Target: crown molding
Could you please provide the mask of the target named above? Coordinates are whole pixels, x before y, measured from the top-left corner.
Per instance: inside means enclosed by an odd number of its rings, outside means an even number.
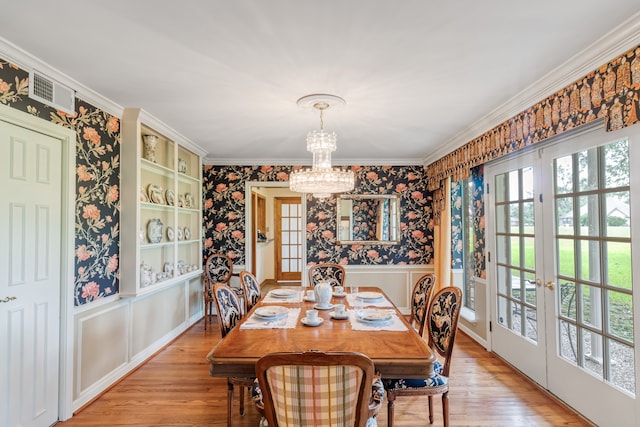
[[[620,55],[640,45],[640,11],[626,20],[621,24],[581,51],[571,57],[562,64],[479,120],[475,122],[442,144],[441,148],[431,153],[423,159],[423,165],[427,166],[470,141],[541,101],[550,95],[566,87]]]
[[[0,36],[0,55],[8,61],[18,66],[25,71],[31,71],[36,70],[50,78],[74,90],[75,96],[108,113],[121,118],[123,107],[101,95],[68,76],[59,70],[49,65]]]
[[[280,158],[276,159],[218,159],[211,157],[206,157],[203,160],[203,165],[220,166],[294,166],[311,167],[311,162],[309,158],[299,159],[284,159]],[[356,160],[332,161],[332,167],[368,166],[423,166],[422,159],[414,159],[410,160],[404,159],[387,159],[385,160],[360,158]]]

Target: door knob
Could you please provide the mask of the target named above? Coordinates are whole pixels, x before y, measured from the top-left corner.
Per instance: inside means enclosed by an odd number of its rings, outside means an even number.
[[[0,299],[0,303],[6,303],[13,300],[17,299],[17,297],[13,296],[11,297],[5,297],[4,299]]]
[[[553,290],[555,285],[556,284],[552,281],[548,281],[545,286],[549,289]]]
[[[537,283],[535,284],[539,287],[542,286],[542,280],[539,278],[537,278],[535,282]]]

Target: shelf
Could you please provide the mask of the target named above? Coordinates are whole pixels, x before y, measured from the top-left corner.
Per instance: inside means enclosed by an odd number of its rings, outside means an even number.
[[[162,242],[158,243],[149,243],[141,244],[140,246],[140,250],[155,249],[164,247],[171,246],[175,243],[173,242]]]
[[[141,117],[145,117],[140,109],[124,109],[121,123],[121,269],[120,292],[122,296],[135,296],[197,276],[202,270],[202,213],[200,208],[202,197],[202,159],[205,152],[194,144],[152,119],[152,123],[143,123]],[[155,193],[157,201],[162,201],[173,192],[174,204],[145,202],[150,184],[158,187],[162,194]],[[165,271],[178,271],[180,265],[186,265],[199,270],[165,278]],[[159,233],[163,239],[157,243],[148,243],[148,224],[155,219],[160,220],[151,225],[153,234]],[[185,227],[190,230],[190,240],[177,240],[177,230],[184,231]],[[188,194],[191,206],[181,208],[180,203],[186,203]],[[170,228],[174,230],[173,239],[169,240]]]
[[[165,166],[155,163],[149,161],[141,157],[140,162],[141,169],[145,170],[165,176],[171,178],[175,173],[173,170]]]
[[[143,209],[162,211],[172,211],[176,208],[175,207],[171,205],[164,205],[156,203],[146,202],[140,202],[140,208]]]
[[[178,180],[182,182],[197,183],[199,183],[199,179],[182,173],[178,173]]]

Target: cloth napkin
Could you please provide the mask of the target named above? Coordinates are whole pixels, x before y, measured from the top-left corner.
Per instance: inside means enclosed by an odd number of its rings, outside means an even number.
[[[240,329],[291,329],[296,327],[301,308],[291,308],[286,311],[288,311],[286,318],[284,317],[269,321],[257,316],[253,313],[240,327]]]
[[[392,303],[384,297],[380,300],[370,301],[362,300],[363,304],[363,307],[393,307]],[[355,294],[348,294],[346,297],[348,304],[353,307],[355,306],[356,296]]]
[[[303,292],[301,291],[295,293],[295,294],[288,298],[276,297],[272,295],[272,291],[269,291],[265,296],[263,302],[266,303],[298,303],[302,302],[302,298]]]
[[[363,331],[404,331],[408,330],[404,323],[398,317],[393,310],[391,320],[378,325],[370,323],[366,323],[359,321],[356,317],[355,310],[349,310],[349,320],[351,324],[352,330]]]

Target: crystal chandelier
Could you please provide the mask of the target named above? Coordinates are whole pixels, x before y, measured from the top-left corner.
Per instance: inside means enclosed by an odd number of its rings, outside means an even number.
[[[323,112],[331,106],[345,103],[343,99],[332,95],[308,95],[298,100],[298,105],[303,106],[309,105],[320,111],[320,130],[311,130],[307,136],[307,150],[313,154],[313,160],[311,169],[304,169],[292,172],[290,176],[290,189],[295,192],[310,193],[317,198],[327,198],[333,193],[339,193],[353,190],[355,183],[354,172],[331,168],[331,153],[337,149],[335,132],[328,133],[323,130]]]

